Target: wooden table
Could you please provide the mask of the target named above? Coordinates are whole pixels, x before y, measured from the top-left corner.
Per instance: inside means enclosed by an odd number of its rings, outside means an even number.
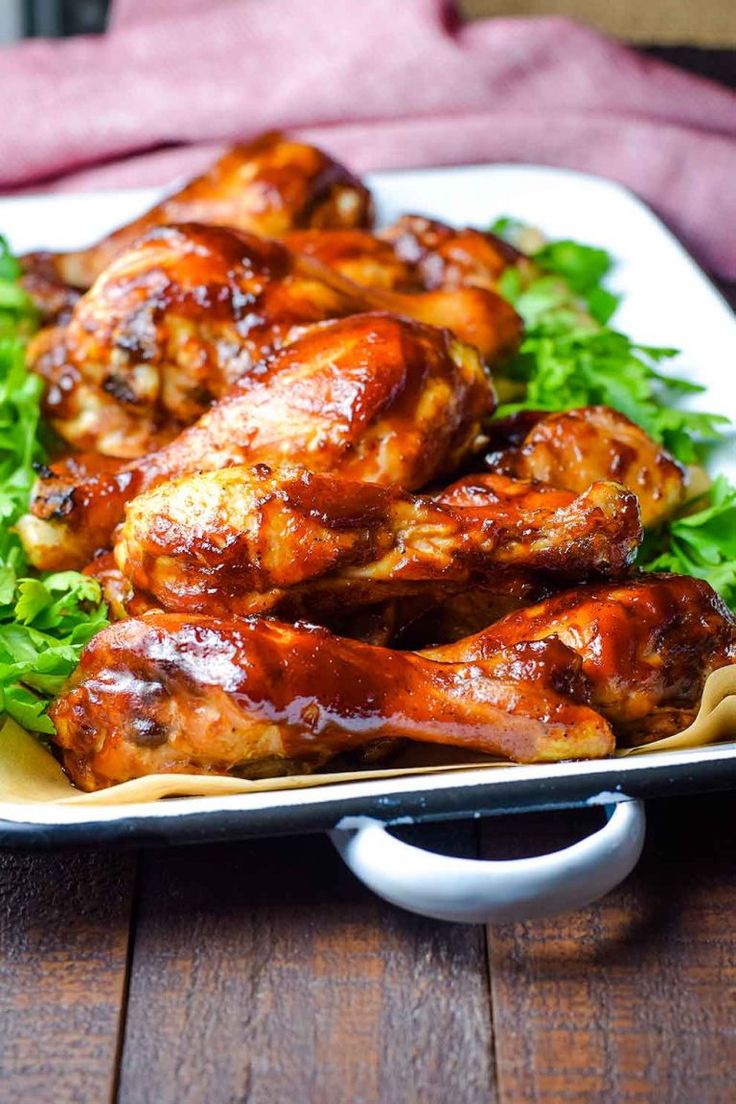
[[[731,794],[650,803],[650,828],[643,861],[626,883],[600,903],[564,919],[483,929],[422,920],[384,904],[355,882],[324,836],[130,853],[5,854],[0,860],[0,1100],[87,1104],[116,1099],[127,1104],[405,1104],[656,1101],[671,1104],[727,1104],[736,1098],[736,856]],[[546,850],[596,826],[594,816],[575,812],[415,828],[415,839],[438,849],[500,857]]]
[[[645,853],[633,876],[601,902],[563,919],[482,929],[427,921],[396,910],[368,893],[348,872],[324,836],[144,852],[0,853],[0,1104],[94,1104],[111,1100],[132,1104],[565,1104],[732,1104],[736,1099],[736,799],[730,794],[651,801]],[[510,857],[553,850],[596,828],[596,814],[581,811],[418,827],[406,836],[430,848],[471,856]],[[676,59],[702,71],[709,68],[703,53],[679,51]],[[717,55],[718,76],[734,77]]]

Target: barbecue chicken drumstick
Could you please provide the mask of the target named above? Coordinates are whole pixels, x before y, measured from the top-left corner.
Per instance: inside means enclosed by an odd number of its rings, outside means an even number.
[[[386,737],[449,745],[528,762],[603,757],[614,748],[609,724],[574,695],[581,695],[578,658],[557,641],[518,646],[479,663],[442,663],[333,636],[327,630],[256,619],[227,619],[153,613],[110,626],[91,640],[69,685],[50,709],[66,769],[75,783],[87,791],[155,772],[228,773],[243,777],[259,777],[314,770],[341,752],[356,749]]]
[[[545,571],[573,578],[620,575],[633,561],[641,535],[636,497],[615,483],[596,483],[581,495],[511,481],[496,475],[496,502],[478,507],[457,508],[397,489],[294,468],[274,469],[261,465],[185,476],[142,495],[130,502],[115,550],[118,566],[131,583],[166,610],[227,616],[278,610],[289,618],[371,604],[431,587],[466,586],[478,581],[503,587],[503,573]]]
[[[384,240],[375,233],[362,229],[323,230],[307,229],[293,231],[285,235],[281,241],[293,252],[311,258],[337,272],[353,282],[362,286],[400,292],[412,292],[424,290],[424,285],[413,267],[398,256],[390,242]]]
[[[299,464],[313,471],[338,471],[350,478],[415,489],[453,471],[474,445],[484,419],[494,410],[495,396],[476,350],[453,339],[449,333],[384,314],[367,314],[315,326],[239,382],[196,423],[163,448],[114,471],[94,472],[86,479],[66,463],[40,474],[29,513],[17,526],[32,562],[40,567],[84,566],[100,548],[109,547],[113,530],[122,519],[125,503],[146,489],[182,474],[261,462]]]
[[[66,327],[42,331],[29,345],[28,366],[46,379],[45,412],[58,432],[73,448],[126,458],[144,455],[197,419],[231,384],[287,338],[293,328],[352,313],[360,308],[359,292],[354,298],[335,290],[275,242],[221,228],[190,224],[153,229],[133,248],[121,255],[78,302]]]
[[[420,285],[427,289],[463,287],[472,286],[495,290],[504,271],[512,265],[528,266],[529,262],[515,249],[493,234],[470,228],[455,229],[440,222],[419,215],[407,214],[398,219],[392,226],[378,232],[380,238],[391,245],[394,255],[411,269]]]
[[[639,499],[642,523],[647,527],[660,525],[681,505],[685,495],[685,473],[675,459],[642,429],[622,414],[606,406],[590,406],[555,414],[527,411],[494,424],[492,428],[492,450],[486,459],[490,468],[519,479],[528,479],[579,492],[596,479],[610,479],[618,481],[636,493]],[[498,447],[493,448],[494,433]]]
[[[522,255],[493,235],[470,228],[458,229],[415,215],[406,215],[386,229],[373,232],[363,229],[303,229],[290,232],[283,239],[292,250],[314,258],[361,285],[400,291],[451,289],[477,287],[495,291],[500,277],[509,266],[530,264]]]
[[[217,227],[185,224],[154,228],[138,244],[119,257],[76,305],[66,326],[43,331],[30,343],[28,365],[47,380],[45,412],[62,438],[75,449],[132,459],[153,450],[195,420],[240,377],[308,324],[376,308],[449,328],[478,347],[487,361],[513,351],[520,336],[520,322],[512,308],[492,292],[473,288],[408,295],[360,287],[313,259],[291,253],[280,243]]]
[[[520,642],[556,638],[581,656],[583,672],[591,689],[590,703],[610,721],[623,743],[636,743],[669,735],[686,727],[696,714],[706,677],[717,668],[736,662],[736,621],[721,599],[706,582],[686,576],[646,574],[622,584],[582,586],[512,613],[472,637],[423,653],[437,660],[473,663]]]
[[[90,287],[106,267],[147,230],[165,224],[191,222],[227,227],[274,238],[298,227],[327,227],[342,228],[371,226],[372,204],[369,192],[348,170],[318,149],[271,132],[250,143],[231,148],[203,174],[138,218],[87,249],[62,254],[36,253],[21,259],[29,278],[28,289],[44,309],[43,290],[40,281],[45,278],[50,297],[56,284],[84,290]],[[48,301],[53,312],[53,297]]]
[[[550,415],[530,410],[488,424],[491,448],[486,460],[494,474],[468,474],[438,495],[438,501],[459,506],[491,504],[495,501],[497,473],[505,473],[519,480],[538,480],[541,486],[563,488],[581,493],[594,481],[615,480],[637,495],[643,525],[656,526],[673,513],[684,500],[686,487],[685,474],[677,462],[639,427],[617,412],[598,405]],[[478,631],[516,607],[536,602],[551,592],[550,580],[538,574],[516,578],[502,590],[476,584],[455,594],[438,591],[433,602],[431,594],[403,601],[395,614],[402,645],[451,642]]]

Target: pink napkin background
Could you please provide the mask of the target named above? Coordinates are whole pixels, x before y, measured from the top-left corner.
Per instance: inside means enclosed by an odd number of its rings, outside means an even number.
[[[641,56],[587,28],[561,18],[497,19],[461,24],[451,3],[431,0],[117,0],[108,34],[54,42],[37,40],[0,50],[0,102],[4,106],[0,143],[0,189],[51,187],[60,190],[161,183],[202,169],[223,144],[281,127],[324,147],[356,170],[490,161],[540,163],[598,173],[628,185],[665,217],[705,265],[726,278],[736,279],[736,93]]]

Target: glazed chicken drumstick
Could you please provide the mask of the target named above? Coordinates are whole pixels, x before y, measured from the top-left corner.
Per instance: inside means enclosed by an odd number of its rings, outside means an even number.
[[[455,506],[481,505],[494,502],[497,473],[503,473],[518,480],[535,480],[544,486],[562,488],[580,493],[596,480],[615,480],[636,494],[644,527],[660,525],[682,505],[686,492],[686,473],[667,451],[630,420],[610,407],[592,406],[555,414],[529,410],[487,424],[490,448],[485,460],[493,474],[472,472],[438,494],[438,501]],[[519,605],[535,602],[550,593],[549,580],[535,576],[513,580],[514,586],[503,589],[476,584],[457,593],[441,593],[403,600],[400,608],[394,612],[402,646],[448,643],[475,633]]]
[[[510,265],[523,266],[530,263],[513,248],[492,234],[470,228],[457,229],[417,215],[405,215],[390,227],[372,232],[365,229],[303,229],[290,232],[283,239],[292,250],[312,257],[343,274],[357,284],[400,291],[428,290],[476,287],[496,291],[500,277]]]
[[[545,571],[577,578],[620,575],[633,562],[641,535],[636,497],[615,483],[595,483],[581,496],[495,476],[495,502],[478,507],[457,508],[390,487],[292,468],[274,469],[261,465],[186,476],[142,495],[130,502],[115,550],[119,567],[132,584],[166,610],[223,616],[279,610],[292,617],[374,603],[427,588],[496,581],[502,589],[504,571]]]
[[[315,769],[339,753],[386,737],[452,745],[526,762],[599,757],[614,751],[613,726],[624,739],[642,741],[681,728],[693,715],[707,673],[736,659],[736,624],[710,586],[692,578],[661,576],[634,580],[618,586],[582,587],[503,619],[474,638],[420,655],[393,651],[333,636],[327,630],[254,618],[219,619],[154,612],[110,626],[91,640],[70,683],[50,709],[68,773],[81,788],[94,789],[153,772],[224,773],[255,777]]]
[[[211,773],[258,777],[314,770],[338,754],[387,737],[450,745],[527,762],[602,757],[614,748],[608,722],[572,695],[584,692],[578,683],[579,659],[557,641],[517,646],[489,660],[471,664],[438,662],[333,636],[326,630],[259,619],[213,620],[207,617],[154,613],[110,626],[90,641],[65,692],[50,708],[66,770],[76,784],[87,791],[155,772]]]
[[[634,491],[639,499],[642,521],[646,527],[660,525],[681,505],[685,496],[685,473],[675,459],[640,427],[611,407],[590,406],[553,414],[528,410],[494,423],[491,434],[491,450],[487,458],[489,469],[521,479],[535,480],[568,490],[581,491],[595,479],[614,479]]]
[[[48,382],[43,409],[59,435],[75,449],[134,459],[160,446],[198,418],[234,382],[288,337],[293,328],[357,312],[361,301],[332,288],[277,243],[221,228],[189,224],[152,229],[135,247],[124,252],[77,303],[66,326],[43,330],[29,344],[28,365]]]
[[[85,479],[71,463],[42,472],[32,498],[31,512],[17,524],[27,552],[36,567],[83,567],[97,551],[109,546],[114,528],[122,519],[126,501],[161,482],[191,472],[214,470],[240,464],[292,462],[316,471],[341,471],[346,477],[414,489],[453,471],[472,447],[483,421],[493,410],[496,398],[476,350],[455,340],[446,332],[383,314],[359,315],[314,327],[238,383],[196,423],[166,447],[114,471],[95,472]]]
[[[271,132],[248,144],[231,148],[203,174],[144,214],[87,249],[62,254],[36,253],[22,259],[28,290],[35,295],[42,310],[45,304],[54,309],[53,295],[66,285],[83,290],[89,288],[108,265],[148,229],[170,223],[195,222],[232,228],[273,238],[299,227],[363,227],[372,224],[372,205],[369,191],[348,170],[318,149]]]
[[[43,330],[29,345],[28,366],[46,379],[45,412],[60,436],[75,449],[130,459],[160,446],[198,418],[236,380],[248,372],[262,358],[289,341],[305,325],[376,308],[446,328],[478,347],[486,361],[511,353],[519,342],[520,322],[512,308],[496,294],[478,287],[407,295],[360,287],[310,258],[291,253],[281,244],[237,231],[195,224],[155,227],[134,246],[118,257],[74,308],[66,326]]]
[[[505,616],[476,635],[423,653],[437,660],[468,663],[484,659],[520,642],[556,638],[581,656],[582,670],[590,686],[590,703],[609,720],[624,743],[634,743],[669,735],[688,726],[697,711],[705,679],[711,671],[736,661],[736,620],[714,590],[704,581],[685,576],[647,574],[617,585],[581,586]]]

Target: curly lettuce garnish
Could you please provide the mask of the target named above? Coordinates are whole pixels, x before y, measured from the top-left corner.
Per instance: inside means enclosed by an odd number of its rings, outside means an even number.
[[[0,236],[0,710],[28,729],[49,735],[54,729],[45,710],[76,666],[82,649],[89,639],[107,623],[107,613],[97,581],[74,571],[43,575],[31,572],[13,524],[27,509],[37,465],[47,460],[40,406],[43,381],[25,368],[25,346],[37,323],[35,308],[17,280],[21,272],[4,239]]]
[[[527,254],[532,264],[506,270],[498,290],[515,306],[525,321],[526,333],[520,351],[505,373],[511,389],[520,391],[520,399],[500,405],[496,417],[522,409],[558,411],[594,404],[609,405],[635,421],[685,465],[700,462],[705,444],[722,439],[731,422],[722,415],[683,410],[676,404],[684,396],[705,391],[703,387],[663,372],[659,366],[677,354],[677,350],[639,345],[609,326],[619,299],[605,288],[605,281],[614,263],[606,251],[568,240],[543,243],[538,232],[511,219],[499,219],[491,229]],[[736,490],[720,475],[697,503],[686,506],[686,513],[655,534],[648,534],[638,559],[645,570],[678,572],[706,579],[736,610]]]

